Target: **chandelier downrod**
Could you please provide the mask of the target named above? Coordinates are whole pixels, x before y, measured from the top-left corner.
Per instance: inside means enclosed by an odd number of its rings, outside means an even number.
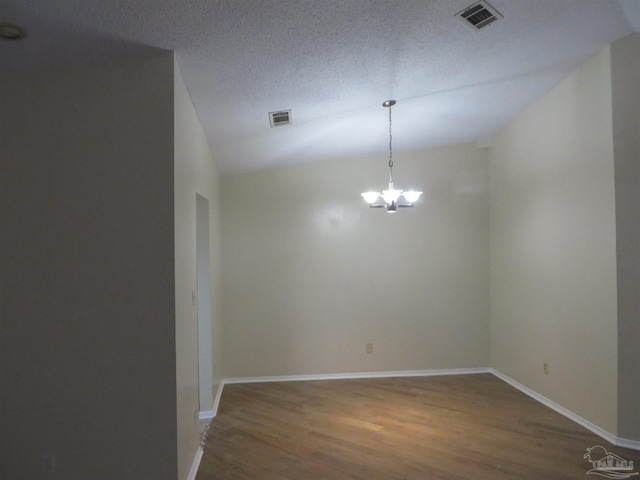
[[[383,107],[388,107],[389,119],[389,161],[388,163],[390,171],[390,183],[393,184],[393,173],[392,144],[392,116],[391,107],[397,102],[394,100],[389,100],[383,103]]]

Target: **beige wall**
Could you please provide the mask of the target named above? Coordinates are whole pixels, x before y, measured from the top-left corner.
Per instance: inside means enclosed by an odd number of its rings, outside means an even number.
[[[553,90],[507,126],[495,139],[489,154],[491,203],[491,331],[492,367],[612,433],[617,433],[617,326],[615,200],[611,103],[610,52],[606,49],[588,61]],[[543,374],[543,362],[549,362],[549,375]]]
[[[222,178],[223,208],[223,319],[225,371],[226,377],[301,374],[315,374],[445,368],[486,367],[489,363],[488,274],[488,219],[486,151],[469,146],[459,146],[413,154],[395,154],[395,178],[397,187],[424,189],[425,194],[416,208],[403,210],[394,215],[368,208],[359,195],[361,191],[384,188],[389,175],[383,150],[377,158],[302,166]],[[373,343],[373,354],[365,354],[365,344]]]
[[[0,77],[0,286],[1,296],[0,341],[0,478],[155,479],[176,479],[176,435],[173,199],[173,56],[167,53],[148,57]],[[41,455],[55,454],[56,474],[41,473]]]
[[[640,34],[634,34],[612,44],[611,49],[612,63],[613,126],[615,165],[618,289],[618,327],[619,397],[618,401],[619,415],[618,427],[620,437],[640,441],[640,252],[640,89]]]
[[[176,337],[177,383],[178,465],[178,478],[183,479],[187,477],[199,445],[200,435],[196,419],[199,412],[198,381],[198,339],[197,302],[192,301],[192,292],[197,292],[196,265],[196,193],[209,200],[211,250],[212,324],[213,363],[221,364],[222,349],[221,344],[220,267],[220,213],[218,176],[215,163],[177,65],[175,69],[175,201]],[[220,380],[215,379],[214,388],[218,388]]]

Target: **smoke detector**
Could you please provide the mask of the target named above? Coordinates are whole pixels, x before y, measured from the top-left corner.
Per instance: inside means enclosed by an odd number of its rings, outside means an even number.
[[[282,111],[270,112],[269,117],[270,125],[272,128],[282,126],[289,125],[292,123],[291,114],[291,110],[286,110]]]
[[[479,30],[492,24],[503,17],[501,14],[486,1],[483,0],[473,4],[454,15],[461,20],[461,21],[475,30]]]

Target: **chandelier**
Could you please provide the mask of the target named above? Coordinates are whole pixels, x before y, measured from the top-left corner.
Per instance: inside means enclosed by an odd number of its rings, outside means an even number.
[[[388,100],[383,102],[382,106],[389,109],[389,180],[388,189],[381,192],[377,192],[371,191],[360,194],[368,204],[370,208],[386,208],[387,213],[395,213],[398,208],[410,208],[414,206],[414,202],[419,198],[422,192],[410,190],[411,191],[404,191],[394,188],[393,177],[392,142],[392,120],[391,107],[396,104],[396,100]]]

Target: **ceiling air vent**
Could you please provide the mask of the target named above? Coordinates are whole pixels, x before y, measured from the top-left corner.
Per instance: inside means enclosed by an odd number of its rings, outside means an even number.
[[[487,2],[483,0],[474,4],[459,12],[455,16],[457,17],[467,25],[475,30],[479,30],[492,24],[499,19],[504,18],[501,14]]]
[[[272,112],[269,113],[269,118],[271,127],[276,127],[280,126],[289,125],[292,123],[291,118],[291,110],[282,111]]]

